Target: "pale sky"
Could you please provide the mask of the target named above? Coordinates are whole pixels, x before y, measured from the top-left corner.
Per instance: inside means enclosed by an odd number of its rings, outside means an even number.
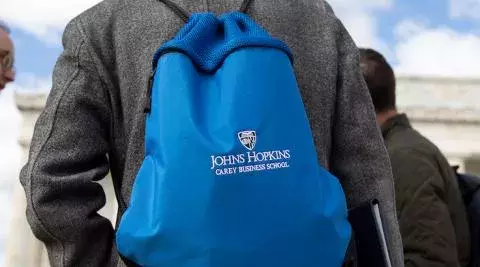
[[[373,47],[383,52],[399,74],[462,77],[480,77],[480,0],[330,0],[331,4],[359,46]],[[14,105],[13,90],[32,91],[39,90],[48,91],[50,87],[51,73],[56,59],[61,51],[61,33],[69,20],[87,8],[99,2],[98,0],[44,0],[40,1],[28,0],[0,0],[0,18],[10,24],[16,48],[18,78],[16,83],[8,87],[0,96],[0,261],[2,253],[2,243],[9,217],[9,189],[13,183],[18,181],[18,171],[20,167],[20,152],[17,142],[20,124],[20,116]]]

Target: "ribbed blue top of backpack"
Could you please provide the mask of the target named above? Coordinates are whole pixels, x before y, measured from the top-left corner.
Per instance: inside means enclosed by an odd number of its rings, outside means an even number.
[[[344,192],[338,180],[319,164],[311,131],[293,69],[293,55],[285,43],[272,37],[248,16],[239,12],[231,12],[218,17],[210,13],[195,13],[173,39],[162,45],[154,56],[153,65],[154,72],[150,111],[147,115],[145,133],[145,157],[135,180],[128,208],[121,218],[116,237],[117,247],[121,255],[141,266],[158,267],[340,267],[351,235]]]

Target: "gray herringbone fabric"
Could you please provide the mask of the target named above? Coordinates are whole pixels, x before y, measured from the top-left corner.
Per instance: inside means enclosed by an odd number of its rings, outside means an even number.
[[[106,201],[100,186],[92,181],[101,179],[111,170],[119,203],[119,216],[123,213],[128,202],[135,176],[144,156],[144,107],[147,84],[154,52],[165,41],[174,36],[184,22],[157,0],[105,0],[72,20],[66,28],[63,40],[64,50],[55,67],[52,88],[47,104],[36,125],[28,163],[21,171],[21,181],[25,189],[28,201],[27,216],[35,235],[46,244],[52,266],[123,266],[114,247],[114,232],[108,220],[95,213]],[[298,81],[310,121],[318,153],[319,162],[338,176],[346,192],[349,206],[377,197],[381,202],[388,240],[395,267],[403,266],[402,247],[396,217],[390,164],[375,118],[373,107],[358,66],[358,54],[355,45],[338,19],[325,8],[321,0],[255,0],[248,13],[275,36],[284,40],[293,50]],[[175,2],[191,12],[208,11],[219,13],[239,9],[242,0],[184,0]]]

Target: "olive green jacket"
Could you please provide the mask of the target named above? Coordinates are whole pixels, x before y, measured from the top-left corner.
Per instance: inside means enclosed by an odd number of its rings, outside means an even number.
[[[465,208],[463,204],[455,174],[446,159],[436,146],[411,127],[410,123],[406,115],[401,114],[390,119],[382,127],[382,132],[391,160],[395,184],[398,219],[404,247],[405,267],[448,267],[467,266],[470,256],[470,236]]]

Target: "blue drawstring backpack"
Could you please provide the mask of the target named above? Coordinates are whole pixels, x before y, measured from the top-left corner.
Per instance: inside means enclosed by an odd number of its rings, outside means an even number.
[[[351,234],[345,197],[337,178],[319,165],[311,131],[292,66],[293,56],[286,44],[272,37],[243,12],[227,13],[219,17],[208,12],[190,15],[171,2],[164,0],[163,3],[188,21],[175,37],[159,48],[154,57],[152,83],[148,108],[145,139],[146,155],[135,180],[128,209],[122,216],[116,236],[117,249],[123,258],[140,266],[156,267],[341,267]],[[251,1],[242,3],[242,12],[246,9]]]

